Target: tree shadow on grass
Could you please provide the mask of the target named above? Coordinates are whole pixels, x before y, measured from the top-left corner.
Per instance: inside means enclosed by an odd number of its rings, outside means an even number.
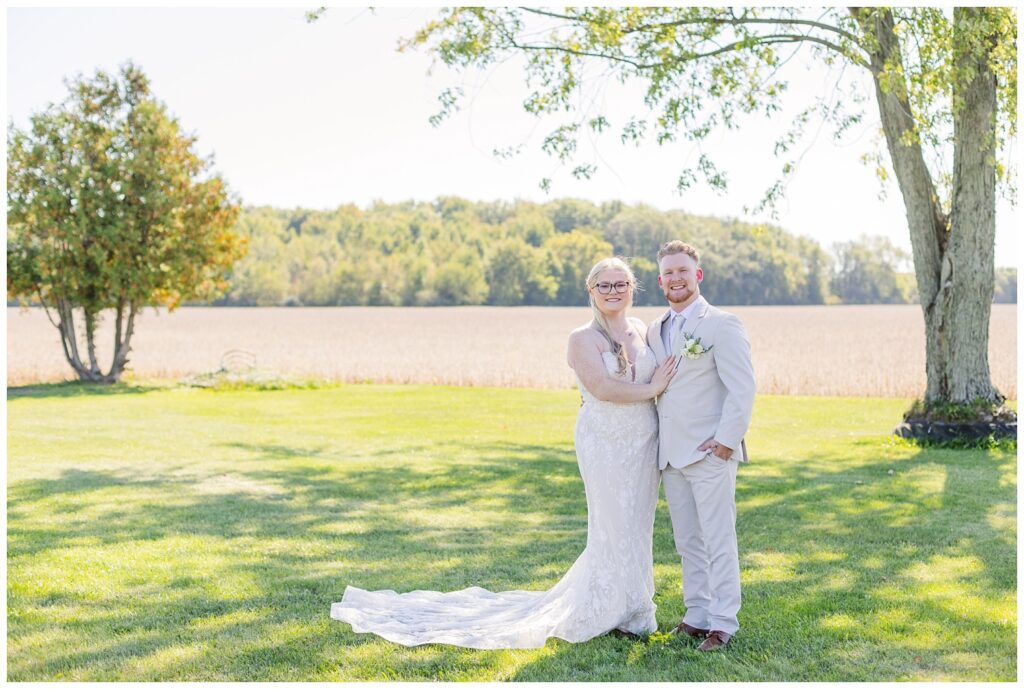
[[[46,383],[7,387],[7,400],[26,398],[68,398],[88,396],[136,395],[157,391],[167,390],[166,386],[121,382],[110,384],[91,383],[80,381],[66,381],[57,383]]]
[[[66,471],[55,479],[21,481],[9,487],[9,581],[19,581],[22,561],[89,548],[119,559],[185,538],[211,550],[167,555],[180,569],[156,584],[143,578],[115,584],[118,596],[82,597],[59,591],[10,597],[9,642],[54,632],[91,643],[46,643],[28,658],[26,651],[9,655],[10,678],[151,679],[432,679],[458,677],[460,672],[503,673],[516,680],[833,680],[1015,677],[1012,658],[993,667],[994,657],[1015,649],[1015,627],[991,618],[984,605],[988,593],[1015,593],[1014,538],[988,522],[994,505],[1015,505],[1015,486],[1005,478],[1015,462],[1011,454],[925,450],[910,458],[844,465],[843,457],[814,456],[796,462],[772,456],[741,469],[737,495],[743,592],[742,629],[726,654],[698,654],[686,640],[634,642],[606,637],[575,645],[552,639],[543,651],[514,661],[507,651],[474,651],[439,645],[406,649],[329,620],[329,607],[349,584],[365,588],[452,590],[474,585],[494,590],[548,588],[566,571],[585,544],[585,500],[571,448],[508,443],[448,443],[453,455],[472,458],[421,469],[413,463],[387,464],[394,456],[386,449],[352,467],[348,458],[326,456],[322,448],[230,443],[250,456],[229,479],[148,472]],[[654,533],[660,628],[669,629],[682,616],[677,561],[663,502]],[[72,501],[106,489],[123,502],[102,518],[23,523],[22,510],[59,495]],[[79,612],[58,623],[46,612],[68,607]],[[248,582],[240,591],[218,589],[218,580]],[[426,443],[396,453],[445,452]],[[946,583],[949,590],[931,587],[930,577]],[[211,572],[188,569],[209,560]],[[154,490],[158,499],[131,500]]]
[[[815,653],[765,664],[765,670],[781,678],[812,679],[825,669],[834,679],[874,678],[889,679],[1007,678],[1017,673],[1014,662],[993,663],[993,650],[1015,648],[1015,619],[1009,624],[984,609],[1006,595],[1015,595],[1015,538],[993,527],[987,516],[994,504],[1015,504],[1015,487],[1003,479],[1015,461],[1011,454],[925,450],[906,460],[882,460],[847,471],[818,470],[806,480],[753,479],[747,489],[752,496],[787,496],[784,500],[752,507],[742,516],[748,525],[781,518],[793,528],[771,534],[753,532],[741,548],[754,568],[753,585],[747,588],[748,609],[763,614],[761,639],[751,638],[751,652],[770,650],[773,638],[782,637]],[[811,461],[825,467],[833,458],[813,457]],[[782,597],[783,588],[801,595]]]
[[[744,603],[740,615],[741,630],[724,654],[700,654],[690,640],[633,642],[619,652],[619,664],[602,659],[585,678],[604,681],[653,680],[678,681],[832,681],[1015,678],[1016,621],[993,613],[991,606],[1007,596],[1016,598],[1016,544],[1012,531],[995,528],[986,517],[1000,504],[1003,518],[1015,517],[1014,457],[1009,453],[923,450],[908,459],[875,461],[843,469],[842,457],[815,456],[794,463],[768,457],[759,465],[741,467],[737,493],[739,541]],[[655,546],[660,629],[676,625],[684,610],[679,592],[678,562],[662,502],[656,527]],[[567,645],[521,668],[514,679],[528,681],[569,681],[580,678],[569,658],[587,656],[584,650]]]
[[[37,654],[11,653],[11,678],[74,676],[82,680],[127,676],[135,663],[150,662],[139,677],[205,679],[280,679],[312,676],[320,666],[336,675],[340,650],[377,641],[353,634],[348,626],[328,620],[330,603],[340,599],[345,586],[456,589],[476,584],[496,589],[536,587],[536,581],[552,583],[552,559],[564,571],[582,549],[586,528],[585,497],[571,490],[552,489],[545,479],[579,477],[565,450],[525,445],[475,445],[472,466],[455,465],[424,472],[385,464],[341,472],[328,461],[310,467],[293,459],[324,459],[302,448],[234,444],[234,449],[247,449],[255,461],[242,464],[237,483],[216,483],[220,476],[195,477],[169,473],[68,470],[56,478],[21,481],[9,486],[9,562],[12,581],[37,557],[58,559],[45,565],[58,579],[72,577],[63,567],[99,567],[98,580],[112,576],[81,552],[97,553],[100,560],[152,557],[138,554],[186,538],[211,547],[210,553],[192,552],[191,557],[219,562],[218,576],[251,581],[248,593],[224,599],[211,592],[208,578],[184,568],[155,587],[122,574],[105,583],[120,595],[92,597],[59,591],[12,597],[11,642],[60,629],[62,636],[91,642],[58,644]],[[94,503],[105,503],[102,517],[69,518],[70,511],[45,520],[23,519],[44,501]],[[424,529],[421,517],[470,508],[479,503],[492,518],[485,524],[448,519]],[[197,660],[154,670],[160,658],[203,648]],[[242,611],[258,611],[257,617],[205,627],[204,623]],[[535,548],[533,534],[521,526],[524,517],[539,534],[552,527],[543,549]],[[58,623],[44,612],[65,606],[78,610],[72,618]],[[171,561],[182,556],[169,545]],[[210,485],[223,492],[203,494]]]

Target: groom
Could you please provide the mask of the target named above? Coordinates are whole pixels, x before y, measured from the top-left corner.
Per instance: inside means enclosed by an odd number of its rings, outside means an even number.
[[[658,252],[659,282],[671,308],[648,326],[647,343],[660,362],[673,353],[679,356],[678,371],[657,402],[659,421],[659,462],[676,545],[682,560],[685,617],[672,633],[684,633],[703,640],[697,650],[709,651],[724,647],[739,628],[737,614],[741,603],[736,521],[735,490],[738,461],[746,461],[744,438],[749,425],[755,394],[755,382],[748,339],[738,318],[712,306],[700,295],[699,284],[703,277],[697,249],[675,239],[664,244]]]

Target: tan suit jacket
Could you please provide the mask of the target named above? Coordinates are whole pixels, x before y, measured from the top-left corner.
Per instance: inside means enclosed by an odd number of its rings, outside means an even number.
[[[734,457],[741,461],[747,460],[744,438],[749,428],[756,388],[748,338],[740,321],[736,316],[712,306],[702,297],[698,297],[697,305],[683,326],[683,334],[701,339],[701,345],[708,350],[697,359],[690,359],[679,354],[686,337],[676,337],[676,354],[680,356],[677,371],[669,385],[657,400],[659,420],[659,466],[662,470],[668,465],[681,468],[704,458],[709,451],[698,451],[698,446],[712,437],[721,444],[734,450]],[[659,364],[668,357],[663,329],[671,314],[670,310],[648,325],[647,344],[654,352]]]

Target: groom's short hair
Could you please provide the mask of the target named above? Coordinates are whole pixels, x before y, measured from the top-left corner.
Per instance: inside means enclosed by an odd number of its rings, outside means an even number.
[[[660,260],[667,255],[682,253],[689,255],[699,266],[700,259],[698,250],[690,245],[678,240],[671,240],[662,245],[657,254],[657,260],[660,265]]]

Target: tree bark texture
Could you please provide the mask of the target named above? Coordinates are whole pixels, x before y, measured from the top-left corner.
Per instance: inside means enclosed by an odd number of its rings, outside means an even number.
[[[871,52],[871,68],[885,137],[906,210],[917,284],[925,320],[927,385],[925,403],[945,402],[966,403],[978,398],[999,402],[1003,399],[992,385],[988,363],[988,329],[994,285],[995,180],[994,135],[996,108],[996,83],[987,61],[988,50],[959,52],[959,59],[973,69],[973,78],[961,89],[962,107],[954,108],[954,182],[950,216],[944,215],[917,136],[900,59],[900,48],[891,11],[851,8],[851,13],[877,42]],[[954,22],[964,13],[984,12],[984,8],[956,8]]]
[[[103,383],[114,383],[119,381],[124,372],[130,350],[130,339],[133,333],[135,316],[138,310],[133,302],[129,300],[127,304],[127,320],[124,319],[124,307],[119,307],[115,314],[116,321],[114,339],[114,352],[110,368],[107,373],[103,373],[98,364],[96,356],[95,337],[100,314],[85,314],[86,323],[92,323],[86,327],[86,334],[89,365],[83,363],[78,346],[78,337],[76,333],[73,305],[67,299],[59,299],[56,306],[58,319],[55,324],[60,332],[62,345],[66,359],[81,381]]]
[[[127,320],[122,331],[122,309],[118,308],[114,348],[114,355],[109,375],[110,382],[116,382],[123,373],[128,360],[128,355],[130,351],[130,340],[132,336],[134,327],[134,318],[138,310],[135,303],[129,299],[127,306]]]
[[[1003,398],[991,383],[988,355],[990,314],[994,288],[995,192],[995,140],[997,97],[996,79],[989,65],[994,43],[986,37],[980,45],[969,39],[958,39],[957,33],[962,20],[977,21],[987,10],[979,7],[959,7],[954,9],[954,39],[955,63],[958,72],[974,76],[959,89],[954,86],[954,99],[962,102],[954,109],[954,160],[950,235],[946,253],[948,265],[937,302],[942,306],[944,327],[940,341],[942,359],[945,365],[941,379],[929,385],[928,398],[950,399],[959,403],[979,398],[1002,402]]]

